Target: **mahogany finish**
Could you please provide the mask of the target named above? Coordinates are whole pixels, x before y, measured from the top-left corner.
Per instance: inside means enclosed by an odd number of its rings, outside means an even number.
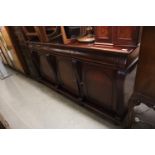
[[[95,29],[95,38],[96,36],[95,41],[98,43],[111,43],[112,45],[113,41],[113,35],[112,37],[113,31],[113,27],[111,26],[96,26]]]
[[[61,86],[72,94],[76,95],[77,97],[79,94],[79,93],[76,77],[74,72],[74,68],[72,63],[72,59],[67,57],[61,56],[57,56],[56,58],[57,62],[59,77],[59,81]]]
[[[138,44],[133,43],[129,38],[124,40],[130,40],[127,47],[120,44],[119,47],[112,42],[112,44],[94,44],[80,43],[76,41],[70,41],[66,45],[32,41],[20,40],[20,35],[22,36],[19,32],[15,34],[17,35],[19,40],[20,48],[24,47],[25,51],[21,50],[25,53],[28,64],[29,71],[32,65],[34,67],[36,72],[37,70],[37,74],[35,74],[34,78],[73,100],[90,109],[117,122],[121,122],[126,113],[127,109],[127,103],[132,91],[133,85],[131,82],[130,88],[131,86],[130,93],[126,93],[127,88],[128,90],[128,85],[126,85],[128,79],[131,74],[134,74],[133,70],[138,60],[139,48],[138,46],[133,46]],[[110,31],[115,27],[106,27],[107,31],[103,31],[101,26],[99,29],[96,26],[96,41],[103,42],[111,43],[111,37],[113,42],[114,34],[113,36],[114,30]],[[124,28],[118,35],[119,43],[123,37],[130,38],[129,31]],[[136,35],[139,34],[139,29],[137,29]],[[33,64],[28,61],[30,58]],[[130,47],[130,42],[132,45]]]
[[[113,119],[117,121],[122,120],[125,114],[127,109],[127,105],[126,98],[129,98],[130,96],[125,95],[125,91],[126,87],[125,82],[129,74],[132,74],[132,69],[135,65],[138,59],[138,54],[139,48],[130,48],[125,52],[120,49],[113,47],[112,53],[107,46],[94,49],[94,45],[92,43],[92,50],[90,45],[84,45],[78,46],[78,43],[67,45],[59,45],[40,43],[36,43],[28,42],[29,48],[32,53],[36,52],[40,60],[43,59],[49,55],[52,55],[53,59],[48,59],[48,63],[44,60],[40,63],[39,70],[41,72],[43,68],[46,73],[46,80],[44,75],[41,74],[42,81],[49,85],[53,84],[54,88],[58,91],[65,94],[70,94],[74,99],[82,104],[82,105],[87,106],[103,114],[107,113],[106,114]],[[49,81],[49,75],[52,76],[54,72],[56,78],[57,76],[57,80]],[[56,71],[51,72],[52,68],[56,68]],[[113,52],[116,50],[118,52]]]
[[[41,74],[43,78],[46,78],[44,79],[52,83],[56,83],[56,78],[55,74],[54,69],[55,68],[51,67],[52,63],[54,60],[52,60],[52,56],[51,56],[47,54],[48,55],[40,55],[39,58],[39,64],[40,74]]]
[[[113,99],[113,79],[112,79],[114,75],[114,71],[112,70],[107,69],[100,65],[93,64],[89,63],[83,63],[83,69],[82,67],[83,77],[83,81],[85,84],[85,94],[86,98],[88,101],[98,105],[99,106],[107,108],[109,110],[110,110],[114,107],[112,107]],[[104,95],[103,93],[104,91]]]
[[[95,28],[96,44],[112,44],[116,46],[119,46],[136,47],[139,42],[140,30],[139,32],[140,27],[136,26],[96,26]]]

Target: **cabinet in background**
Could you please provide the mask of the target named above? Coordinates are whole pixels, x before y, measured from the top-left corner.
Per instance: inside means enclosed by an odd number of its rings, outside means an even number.
[[[140,34],[141,28],[137,26],[96,26],[95,29],[96,44],[110,44],[116,46],[121,46],[132,47],[136,47],[139,42],[140,38]]]

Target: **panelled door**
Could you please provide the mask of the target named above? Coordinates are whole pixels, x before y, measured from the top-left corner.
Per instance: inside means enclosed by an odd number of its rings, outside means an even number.
[[[73,62],[72,58],[69,58],[61,56],[57,56],[57,61],[58,75],[60,83],[61,86],[69,92],[76,96],[79,96],[79,91],[78,84],[75,72],[76,70],[76,68],[74,68],[73,64],[72,60]]]
[[[34,61],[36,66],[38,69],[42,79],[44,79],[46,81],[51,83],[52,84],[57,84],[56,68],[56,60],[55,56],[52,55],[47,53],[48,54],[41,54],[37,52],[33,52],[33,61]]]
[[[84,92],[86,100],[87,100],[94,105],[96,105],[102,107],[106,109],[112,109],[113,103],[113,78],[112,78],[114,73],[113,70],[110,70],[103,67],[99,65],[88,63],[83,63],[82,71],[82,75],[84,86]]]

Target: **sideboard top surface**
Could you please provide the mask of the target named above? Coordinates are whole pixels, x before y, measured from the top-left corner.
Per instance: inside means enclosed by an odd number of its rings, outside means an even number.
[[[134,47],[123,47],[119,46],[103,45],[98,45],[91,43],[90,44],[86,43],[80,43],[76,41],[70,43],[66,45],[60,44],[45,43],[31,42],[27,41],[27,43],[31,46],[37,46],[35,45],[40,46],[44,45],[46,47],[60,48],[64,49],[77,50],[87,50],[95,52],[106,53],[110,54],[127,55],[132,53],[136,48]]]

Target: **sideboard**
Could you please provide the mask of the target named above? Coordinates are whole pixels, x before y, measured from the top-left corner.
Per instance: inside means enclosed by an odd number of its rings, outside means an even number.
[[[68,97],[83,106],[95,112],[101,116],[111,119],[116,123],[121,123],[126,115],[128,108],[128,101],[133,91],[136,66],[138,59],[141,34],[141,28],[132,26],[96,26],[92,29],[94,33],[95,41],[91,43],[86,43],[78,42],[76,37],[80,31],[81,35],[86,31],[86,27],[75,27],[76,35],[73,35],[68,26],[70,35],[64,32],[66,28],[62,26],[49,27],[34,27],[8,27],[10,33],[15,43],[19,49],[19,53],[25,62],[27,76],[28,76],[48,86],[58,92]],[[68,37],[73,36],[75,37]]]
[[[122,121],[127,110],[127,102],[132,92],[134,81],[134,79],[129,86],[128,81],[130,77],[134,72],[133,70],[135,66],[138,59],[139,47],[133,48],[123,48],[119,47],[98,45],[90,44],[82,44],[75,41],[75,42],[65,45],[59,45],[47,43],[26,42],[30,50],[32,60],[36,67],[39,74],[40,81],[47,85],[51,87],[62,94],[78,102],[79,104],[97,112],[98,113],[111,119],[118,123]]]

